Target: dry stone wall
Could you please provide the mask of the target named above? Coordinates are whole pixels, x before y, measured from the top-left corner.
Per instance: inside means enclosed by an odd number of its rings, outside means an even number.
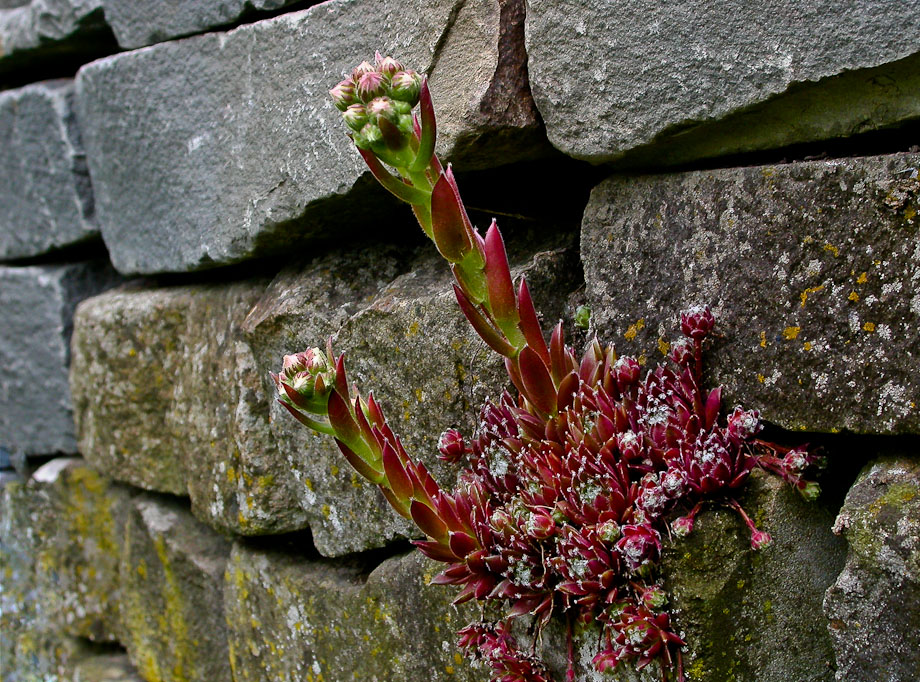
[[[688,681],[914,681],[920,666],[920,238],[920,41],[920,1],[850,3],[626,2],[523,0],[221,0],[0,0],[0,681],[213,682],[486,681],[489,671],[458,656],[454,634],[477,610],[450,606],[451,590],[429,584],[439,567],[409,550],[414,528],[390,510],[379,491],[351,471],[332,442],[302,429],[277,403],[269,374],[290,353],[334,339],[357,383],[380,399],[408,448],[447,486],[459,472],[436,458],[438,435],[449,426],[472,433],[480,404],[506,388],[502,366],[469,328],[454,302],[447,268],[413,228],[413,217],[370,180],[325,94],[347,69],[381,49],[428,73],[439,118],[439,154],[454,164],[475,222],[483,229],[494,215],[504,227],[515,276],[526,275],[546,328],[560,318],[580,343],[594,332],[651,365],[667,354],[679,309],[701,301],[713,306],[719,325],[706,372],[730,400],[760,411],[776,440],[821,445],[829,463],[820,500],[811,503],[766,477],[754,476],[742,502],[776,544],[753,554],[738,516],[717,506],[703,511],[690,538],[666,543],[662,568],[676,628],[688,639],[684,660]],[[577,682],[600,680],[590,665],[598,634],[589,628],[576,638]],[[562,679],[567,644],[556,622],[537,646]],[[571,325],[579,303],[593,311],[588,333]],[[608,676],[621,682],[659,678],[648,669]]]

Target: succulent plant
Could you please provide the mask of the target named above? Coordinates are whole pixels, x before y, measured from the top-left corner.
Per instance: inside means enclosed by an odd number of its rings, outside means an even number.
[[[657,662],[663,679],[684,680],[680,650],[686,643],[672,628],[657,570],[665,536],[687,536],[704,504],[735,508],[750,529],[752,550],[770,545],[770,535],[757,529],[734,496],[757,467],[782,477],[811,500],[819,490],[807,477],[821,461],[804,447],[787,448],[758,439],[760,414],[737,407],[724,417],[720,387],[709,391],[702,384],[702,352],[716,319],[707,305],[694,306],[679,316],[683,338],[672,344],[668,362],[644,371],[639,362],[592,338],[580,358],[564,341],[561,322],[545,340],[525,279],[513,284],[500,231],[493,220],[484,237],[471,225],[450,166],[445,169],[434,154],[436,121],[426,79],[378,53],[374,64],[364,62],[329,92],[370,170],[384,187],[411,206],[421,226],[451,267],[457,304],[483,341],[502,357],[517,395],[505,394],[481,408],[479,429],[468,439],[453,428],[441,435],[438,446],[442,460],[466,465],[453,492],[440,488],[421,461],[409,457],[371,393],[365,399],[347,380],[344,357],[317,348],[285,357],[281,373],[273,375],[281,403],[306,426],[331,435],[354,470],[378,486],[396,511],[413,522],[426,537],[413,543],[424,555],[447,565],[431,582],[458,588],[455,604],[477,599],[505,609],[498,621],[472,623],[459,632],[459,646],[471,657],[487,661],[495,682],[550,682],[547,666],[519,646],[510,629],[514,618],[531,615],[538,633],[555,615],[565,618],[569,631],[569,661],[565,679],[574,681],[573,628],[595,623],[603,633],[594,665],[601,672],[629,663],[640,669]]]

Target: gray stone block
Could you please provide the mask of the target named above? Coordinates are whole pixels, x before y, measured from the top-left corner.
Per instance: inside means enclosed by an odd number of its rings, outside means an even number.
[[[101,0],[105,11],[105,16],[122,48],[131,49],[149,45],[182,36],[190,35],[234,23],[245,13],[255,10],[260,11],[277,10],[300,0],[171,0],[167,2],[160,0]]]
[[[103,13],[102,0],[34,0],[22,3],[13,0],[13,9],[0,9],[0,78],[37,59],[56,59],[63,61],[74,54],[98,52],[98,45],[92,45],[104,40],[108,30]]]
[[[916,433],[920,427],[920,386],[915,369],[920,350],[916,329],[920,328],[920,259],[917,248],[920,155],[897,155],[636,177],[612,177],[595,188],[583,219],[582,246],[588,300],[594,311],[596,327],[623,350],[657,360],[677,334],[679,310],[697,303],[711,304],[717,317],[717,332],[706,360],[712,382],[726,385],[726,402],[760,410],[765,419],[787,428],[831,432],[844,429],[867,433]]]
[[[93,223],[93,197],[78,127],[73,110],[73,83],[70,79],[40,83],[0,93],[0,260],[37,256],[54,249],[81,242],[100,234]]]
[[[874,679],[896,682],[915,680],[920,666],[920,466],[914,454],[877,459],[865,468],[848,494],[833,530],[844,536],[849,544],[846,565],[834,584],[828,589],[824,602],[824,611],[830,621],[828,628],[835,645],[837,664],[837,680],[851,682]]]
[[[476,670],[460,657],[455,645],[455,631],[474,618],[475,608],[465,604],[459,611],[449,606],[454,590],[426,584],[440,569],[436,564],[415,553],[386,560],[364,576],[361,567],[309,560],[295,554],[253,549],[236,544],[228,564],[224,606],[230,633],[230,647],[236,682],[281,682],[285,680],[339,680],[427,682],[433,680],[481,681],[489,674],[484,669]]]
[[[127,273],[197,270],[291,249],[318,235],[340,238],[366,224],[371,198],[352,199],[350,192],[365,170],[326,91],[359,61],[373,56],[375,50],[395,55],[419,71],[429,70],[442,134],[440,150],[450,157],[459,149],[471,159],[488,133],[490,163],[506,163],[536,154],[537,147],[516,143],[532,138],[538,122],[535,110],[522,106],[498,107],[506,88],[523,97],[523,50],[510,50],[500,22],[515,18],[494,0],[461,3],[454,0],[337,0],[223,33],[209,34],[110,57],[83,67],[77,77],[78,103],[100,227],[116,268]],[[464,59],[434,68],[444,50]]]
[[[76,312],[71,381],[81,451],[95,467],[113,477],[150,490],[191,496],[193,513],[218,529],[243,534],[282,532],[303,528],[307,521],[297,504],[286,463],[279,458],[268,426],[270,393],[238,328],[265,288],[267,281],[255,280],[232,284],[171,287],[151,290],[121,289],[85,301]],[[103,383],[107,391],[96,390]]]
[[[675,4],[596,0],[530,0],[527,13],[527,44],[533,93],[552,144],[565,153],[588,161],[664,165],[707,157],[839,137],[890,126],[920,115],[920,43],[902,31],[920,16],[918,0],[893,3],[882,0],[847,5],[828,0],[804,4],[793,0],[775,0],[769,3],[692,1]]]
[[[0,267],[0,317],[3,321],[0,331],[0,440],[8,451],[32,454],[74,453],[76,449],[70,394],[67,379],[73,311],[78,301],[111,285],[117,277],[108,265],[88,262],[66,265],[18,267]]]
[[[200,523],[176,500],[142,495],[135,502],[128,518],[120,567],[122,620],[127,631],[124,643],[132,661],[145,680],[231,680],[232,676],[227,646],[227,629],[222,610],[225,569],[230,551],[230,543]]]

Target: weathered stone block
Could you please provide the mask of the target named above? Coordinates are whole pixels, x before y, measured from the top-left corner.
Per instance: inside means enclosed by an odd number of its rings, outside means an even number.
[[[127,632],[124,643],[133,662],[145,680],[232,680],[227,648],[227,629],[222,610],[224,573],[230,550],[228,542],[193,518],[184,506],[174,500],[144,495],[135,501],[126,527],[125,546],[121,561],[122,619]]]
[[[472,434],[480,407],[486,397],[498,398],[506,380],[500,359],[478,339],[457,307],[447,267],[427,245],[405,265],[408,272],[394,279],[356,312],[348,308],[334,312],[341,289],[381,270],[360,265],[352,272],[342,262],[336,274],[323,274],[331,262],[322,259],[302,272],[288,271],[280,276],[246,322],[248,336],[266,376],[269,370],[279,370],[282,355],[322,344],[329,334],[336,332],[335,352],[346,352],[349,376],[365,394],[372,390],[410,454],[423,460],[441,482],[450,488],[458,472],[437,460],[437,437],[452,425]],[[378,490],[351,470],[330,438],[314,434],[293,419],[283,407],[273,402],[271,424],[279,452],[299,484],[297,496],[306,513],[317,548],[323,555],[334,556],[382,545],[389,540],[412,533],[414,528],[391,510]],[[579,271],[572,252],[558,247],[516,259],[515,273],[526,272],[537,307],[551,321],[563,316],[564,296],[578,286]],[[308,291],[335,291],[332,296],[311,297]]]
[[[268,282],[253,280],[230,284],[171,287],[151,290],[122,289],[85,301],[76,312],[72,382],[81,451],[94,466],[116,478],[150,490],[191,496],[194,514],[215,527],[242,534],[288,531],[304,527],[306,521],[290,488],[294,483],[284,462],[278,458],[268,424],[270,395],[238,328]],[[96,390],[103,383],[107,391]]]
[[[34,256],[96,236],[99,232],[92,223],[92,193],[79,133],[72,108],[73,84],[69,79],[40,83],[0,93],[0,260]]]
[[[115,274],[107,264],[86,262],[66,265],[17,267],[0,267],[0,317],[3,321],[0,331],[0,439],[8,451],[34,454],[73,453],[76,449],[70,394],[67,382],[67,370],[70,359],[69,345],[72,327],[72,315],[77,302],[104,289],[115,281]]]
[[[491,0],[461,3],[454,0],[337,0],[223,33],[209,34],[104,59],[84,67],[77,76],[78,104],[96,200],[99,224],[117,270],[129,273],[196,270],[287,250],[318,234],[342,238],[344,229],[358,230],[362,220],[346,220],[344,211],[359,216],[373,200],[365,196],[360,203],[344,199],[365,171],[326,92],[360,60],[372,57],[375,50],[392,53],[419,71],[433,69],[442,49],[465,54],[464,59],[430,75],[442,135],[441,150],[452,157],[454,148],[476,148],[469,138],[491,133],[490,158],[506,163],[535,153],[533,146],[514,145],[517,130],[530,138],[538,123],[534,109],[497,106],[505,87],[524,94],[522,51],[510,51],[502,39],[500,2]]]
[[[183,0],[171,3],[167,8],[158,0],[102,0],[106,18],[122,48],[132,49],[182,36],[190,35],[234,23],[245,14],[254,10],[260,11],[277,10],[300,0]]]
[[[299,555],[255,550],[236,544],[228,566],[225,593],[225,609],[230,632],[230,649],[236,682],[347,680],[373,681],[394,680],[417,682],[442,679],[480,681],[489,674],[483,670],[476,671],[456,652],[454,632],[472,618],[469,605],[459,612],[449,606],[453,590],[426,584],[439,568],[416,553],[386,560],[367,575],[359,567],[308,560]]]
[[[5,0],[5,6],[13,9],[0,9],[0,81],[25,65],[34,65],[36,60],[58,59],[63,60],[86,54],[98,54],[100,45],[107,45],[106,37],[110,36],[103,13],[102,0],[34,0],[23,2]]]
[[[646,166],[678,163],[700,158],[833,138],[890,126],[920,115],[920,53],[917,42],[905,39],[902,27],[916,23],[920,5],[914,0],[893,4],[880,0],[845,6],[831,0],[807,3],[783,0],[767,4],[694,0],[677,4],[596,0],[530,0],[527,4],[527,46],[534,97],[553,145],[567,154],[596,163],[621,160]]]
[[[118,487],[77,458],[58,458],[39,467],[28,484],[42,510],[41,517],[33,520],[32,530],[41,536],[36,553],[36,584],[41,612],[45,614],[48,631],[76,636],[95,641],[116,641],[122,633],[118,605],[120,594],[118,572],[126,518],[131,494],[127,489]]]
[[[914,368],[920,355],[920,254],[917,250],[920,155],[897,155],[636,177],[612,177],[594,189],[583,220],[582,247],[588,298],[601,334],[625,350],[657,360],[676,331],[679,311],[691,304],[709,303],[717,316],[717,335],[707,356],[712,380],[725,385],[727,401],[759,409],[765,419],[788,428],[821,431],[849,430],[871,433],[908,433],[920,430],[920,382]]]
[[[845,536],[849,546],[845,567],[826,595],[823,609],[830,620],[829,631],[835,647],[837,663],[837,680],[851,681],[877,679],[892,682],[906,682],[915,679],[920,666],[920,462],[905,456],[878,459],[865,468],[850,491],[834,527],[834,531]]]

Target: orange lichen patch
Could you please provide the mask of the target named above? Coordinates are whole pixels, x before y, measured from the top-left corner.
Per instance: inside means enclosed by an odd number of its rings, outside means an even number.
[[[810,295],[818,292],[825,288],[825,285],[818,285],[820,286],[806,288],[800,295],[801,303],[801,307],[805,307],[809,295]]]
[[[662,355],[667,356],[670,349],[671,344],[663,339],[663,337],[659,337],[657,342],[659,351]]]
[[[797,326],[788,326],[783,331],[783,337],[787,340],[793,340],[797,338],[801,331],[801,327]]]
[[[867,272],[862,272],[857,278],[856,282],[858,283],[856,284],[864,284],[868,281]]]
[[[755,376],[757,376],[757,380],[761,383],[764,383],[765,381],[765,376],[762,374],[759,373]]]
[[[766,348],[767,344],[766,333],[765,331],[761,331],[760,334],[760,344],[759,344],[761,348]]]
[[[811,343],[812,342],[805,342],[803,345],[804,350],[809,351],[811,351],[813,347]]]
[[[871,333],[875,331],[875,324],[871,322],[866,322],[862,327],[864,331]]]
[[[848,297],[849,300],[855,302],[859,301],[859,296],[857,292],[852,290]]]
[[[637,322],[629,326],[628,330],[623,334],[626,339],[631,341],[635,339],[639,331],[643,329],[645,325],[645,321],[644,318],[640,318]]]

